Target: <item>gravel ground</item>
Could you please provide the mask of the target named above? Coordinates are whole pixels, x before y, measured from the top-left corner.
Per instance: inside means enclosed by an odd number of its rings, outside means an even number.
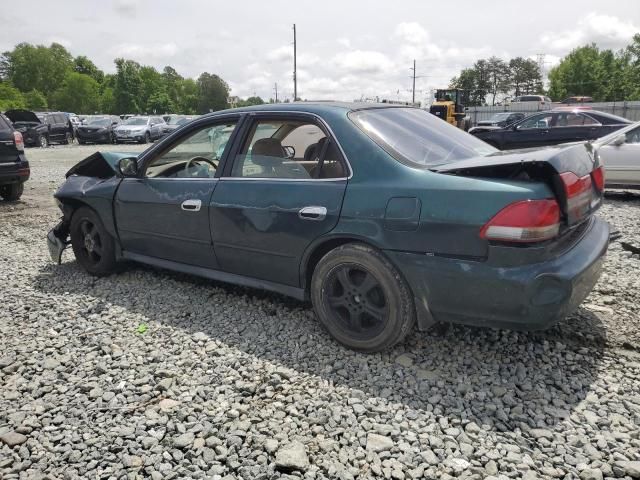
[[[640,236],[640,197],[620,194],[610,196],[601,213],[621,234],[612,244],[600,283],[578,311],[557,327],[542,333],[532,334],[454,326],[412,336],[406,343],[385,354],[363,355],[339,348],[318,325],[309,306],[279,296],[132,265],[116,275],[98,280],[81,272],[68,251],[60,267],[49,264],[44,235],[59,217],[50,196],[68,168],[96,148],[72,146],[28,150],[33,176],[20,203],[0,205],[0,478],[94,479],[179,478],[244,479],[301,478],[333,479],[374,478],[410,479],[427,478],[563,478],[567,479],[640,478],[640,298],[639,257],[622,248],[622,242],[638,244]],[[141,146],[121,147],[117,150],[139,151]]]

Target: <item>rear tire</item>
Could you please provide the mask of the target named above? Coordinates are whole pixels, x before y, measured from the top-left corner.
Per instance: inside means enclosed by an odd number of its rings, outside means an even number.
[[[23,193],[24,189],[24,183],[18,183],[16,184],[12,184],[0,186],[0,196],[6,201],[15,201],[19,200]]]
[[[365,352],[375,352],[387,349],[402,341],[411,330],[415,322],[415,309],[411,292],[403,277],[381,252],[364,244],[351,243],[339,247],[329,252],[320,260],[313,273],[311,285],[311,298],[317,317],[337,341],[352,349]]]
[[[95,276],[104,276],[113,273],[116,267],[115,250],[115,241],[105,228],[98,214],[89,207],[80,207],[73,215],[70,226],[70,232],[72,248],[79,264],[89,273]]]

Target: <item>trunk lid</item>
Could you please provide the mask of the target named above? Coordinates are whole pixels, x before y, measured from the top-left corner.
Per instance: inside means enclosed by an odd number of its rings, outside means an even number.
[[[40,124],[41,122],[35,113],[31,111],[15,109],[16,110],[10,110],[5,112],[5,116],[7,116],[13,123],[20,122],[27,124],[27,123]]]
[[[544,182],[551,188],[560,207],[565,225],[571,227],[589,218],[601,206],[603,195],[602,190],[597,188],[594,173],[600,166],[592,145],[588,143],[582,143],[538,149],[513,150],[506,152],[497,152],[488,156],[471,158],[433,167],[431,171],[460,176],[527,181]]]

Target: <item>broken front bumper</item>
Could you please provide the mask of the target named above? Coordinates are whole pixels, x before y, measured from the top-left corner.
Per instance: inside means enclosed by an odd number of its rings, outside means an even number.
[[[68,227],[61,221],[47,233],[47,244],[51,259],[55,263],[59,265],[61,264],[61,256],[63,251],[67,248],[70,243],[68,239],[69,231],[68,233]]]

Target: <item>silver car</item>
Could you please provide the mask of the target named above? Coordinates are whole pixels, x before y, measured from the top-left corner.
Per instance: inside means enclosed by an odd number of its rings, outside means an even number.
[[[166,124],[164,120],[158,116],[134,116],[126,120],[114,130],[116,143],[130,142],[147,143],[161,138],[163,134],[163,129]]]
[[[636,188],[640,189],[640,121],[616,131],[594,142],[594,146],[598,148],[598,154],[605,167],[605,186],[611,188]]]

